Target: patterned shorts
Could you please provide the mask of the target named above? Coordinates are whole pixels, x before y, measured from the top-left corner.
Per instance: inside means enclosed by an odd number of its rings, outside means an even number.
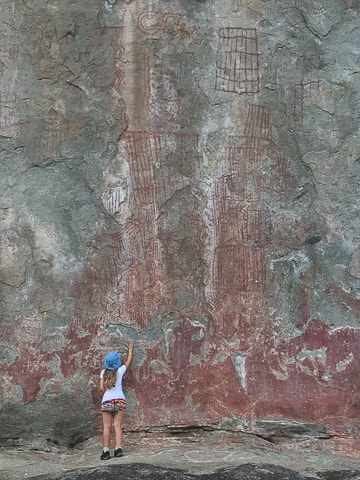
[[[121,399],[117,398],[119,399],[114,399],[106,401],[101,404],[101,411],[103,412],[107,412],[114,413],[118,411],[125,411],[126,407],[126,403],[125,399]]]

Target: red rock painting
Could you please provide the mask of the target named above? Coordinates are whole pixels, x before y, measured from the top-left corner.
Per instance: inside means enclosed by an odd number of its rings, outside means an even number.
[[[235,93],[257,93],[259,90],[259,58],[256,29],[246,28],[232,28],[228,27],[219,29],[219,39],[216,66],[216,78],[215,89],[226,92]]]

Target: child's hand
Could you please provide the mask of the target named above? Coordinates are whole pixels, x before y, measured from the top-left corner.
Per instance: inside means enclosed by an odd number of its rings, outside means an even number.
[[[133,340],[129,340],[128,345],[128,349],[132,349],[134,344]]]

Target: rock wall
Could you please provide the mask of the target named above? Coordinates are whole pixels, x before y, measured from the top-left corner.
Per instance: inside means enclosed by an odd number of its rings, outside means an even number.
[[[0,44],[0,291],[1,320],[0,353],[0,444],[49,448],[54,444],[73,445],[97,432],[100,423],[98,377],[104,353],[117,348],[125,356],[128,338],[135,340],[134,363],[126,379],[128,430],[206,427],[250,432],[274,439],[280,436],[359,436],[360,303],[359,190],[360,173],[359,0],[32,0],[0,0],[1,19]]]

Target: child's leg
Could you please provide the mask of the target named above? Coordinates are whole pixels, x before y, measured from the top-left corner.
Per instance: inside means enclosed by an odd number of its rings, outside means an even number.
[[[116,440],[116,445],[121,447],[122,443],[122,421],[124,413],[124,411],[118,410],[114,415],[114,425]]]
[[[110,446],[110,441],[112,422],[112,416],[113,416],[111,412],[102,412],[103,428],[103,444],[104,448],[109,448]]]

